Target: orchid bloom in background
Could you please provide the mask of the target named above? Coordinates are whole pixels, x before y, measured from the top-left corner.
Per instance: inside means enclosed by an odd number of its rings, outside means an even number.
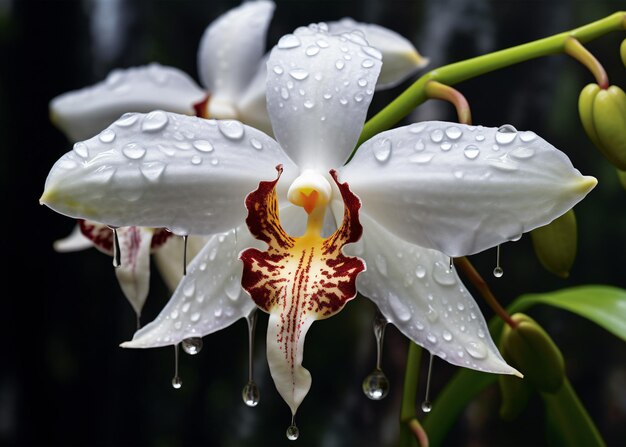
[[[177,69],[156,64],[111,72],[105,81],[89,87],[63,94],[53,99],[50,104],[51,120],[74,142],[94,136],[126,112],[149,112],[156,109],[184,114],[221,119],[237,119],[271,134],[271,127],[265,101],[265,44],[267,31],[275,6],[272,1],[263,0],[244,3],[222,15],[208,26],[199,44],[198,61],[200,87],[185,73]],[[202,236],[187,239],[171,238],[167,231],[144,228],[127,228],[118,230],[117,235],[122,253],[115,271],[122,289],[139,318],[149,290],[150,254],[154,253],[159,270],[166,284],[174,290],[184,272],[184,252],[189,248],[190,258],[197,253],[206,241]],[[427,62],[407,39],[392,31],[377,25],[358,23],[348,17],[329,24],[331,33],[337,34],[349,29],[360,29],[383,54],[384,70],[376,88],[391,88],[412,75]],[[110,228],[99,223],[82,221],[69,236],[55,243],[55,249],[62,252],[79,250],[93,246],[110,255],[114,254],[114,236]],[[115,138],[113,134],[101,134],[100,139]]]
[[[382,65],[380,52],[369,45],[360,31],[331,35],[325,23],[302,28],[282,37],[267,60],[267,105],[276,141],[258,130],[234,120],[206,120],[161,111],[126,115],[103,131],[117,135],[111,142],[97,136],[83,142],[85,152],[70,151],[55,164],[47,179],[41,203],[71,217],[94,220],[114,227],[137,226],[168,229],[178,235],[210,235],[208,242],[190,264],[187,273],[158,317],[121,346],[143,348],[173,345],[217,331],[254,312],[256,307],[268,312],[267,359],[277,389],[294,415],[311,386],[311,375],[302,365],[305,336],[312,322],[337,314],[358,291],[375,302],[385,318],[415,343],[453,364],[491,373],[520,374],[501,358],[478,306],[449,264],[449,256],[471,255],[515,238],[560,216],[583,198],[597,184],[594,178],[581,175],[566,156],[533,132],[516,132],[510,125],[499,129],[434,121],[418,123],[381,133],[361,145],[355,156],[345,164],[359,137]]]

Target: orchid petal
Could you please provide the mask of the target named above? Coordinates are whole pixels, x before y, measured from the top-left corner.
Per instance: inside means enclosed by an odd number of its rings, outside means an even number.
[[[330,317],[340,311],[346,303],[356,295],[356,277],[365,267],[361,259],[344,256],[341,251],[344,245],[358,240],[361,234],[361,227],[358,219],[359,201],[349,190],[346,184],[337,184],[344,201],[344,218],[341,227],[327,239],[320,236],[322,220],[317,218],[302,237],[292,237],[287,234],[280,223],[275,188],[277,180],[261,182],[258,189],[248,195],[246,202],[249,213],[246,221],[252,234],[269,245],[266,251],[251,248],[241,253],[240,257],[244,263],[242,285],[260,309],[270,313],[267,336],[267,357],[271,373],[278,391],[291,409],[293,415],[310,389],[311,375],[302,365],[305,335],[314,320]]]
[[[172,293],[176,288],[183,277],[184,270],[184,260],[185,242],[183,238],[177,237],[172,237],[160,248],[154,252],[153,257],[161,278]],[[193,260],[208,241],[208,237],[204,236],[189,236],[186,241],[187,247],[187,261]]]
[[[148,228],[136,227],[126,227],[117,230],[120,245],[121,263],[115,270],[118,281],[123,292],[138,316],[141,315],[142,308],[148,295],[150,283],[150,252],[154,230]]]
[[[409,40],[397,33],[387,28],[374,24],[356,22],[351,18],[346,17],[339,21],[328,23],[329,33],[336,34],[357,30],[361,31],[370,45],[381,52],[383,64],[376,86],[376,90],[386,89],[394,87],[413,75],[428,64],[429,60],[421,56],[415,47]]]
[[[206,94],[186,73],[174,68],[153,63],[146,66],[113,70],[105,80],[92,86],[62,94],[53,99],[50,104],[50,113],[52,122],[63,131],[71,141],[79,141],[92,137],[126,112],[147,112],[157,109],[162,109],[177,113],[195,115],[193,105],[203,100]]]
[[[223,107],[233,107],[253,77],[264,54],[266,43],[266,32],[272,17],[275,6],[271,1],[260,0],[247,2],[238,7],[231,9],[209,25],[202,37],[199,48],[198,59],[199,75],[202,83],[211,94],[211,100],[209,104],[209,117],[223,117]]]
[[[347,34],[340,36],[329,35],[324,24],[297,29],[295,33],[283,36],[271,53],[268,62],[267,106],[275,136],[283,148],[298,164],[302,169],[316,169],[322,173],[341,165],[355,145],[362,129],[381,65],[380,53],[367,45],[366,41],[358,34]]]
[[[387,319],[412,341],[452,364],[487,372],[520,375],[517,371],[504,361],[490,336],[487,325],[479,307],[462,283],[454,270],[449,268],[449,258],[440,252],[410,244],[395,236],[363,213],[361,217],[364,230],[363,238],[355,244],[346,247],[346,253],[359,256],[366,261],[368,268],[357,280],[358,290],[373,301]]]
[[[59,213],[100,222],[113,227],[140,226],[169,229],[176,234],[211,234],[233,228],[245,218],[244,199],[247,193],[255,189],[261,179],[272,175],[277,164],[285,166],[286,179],[297,175],[298,171],[276,142],[262,132],[232,120],[216,121],[158,111],[147,114],[127,114],[92,139],[78,143],[56,163],[49,174],[41,201]]]
[[[571,163],[566,155],[532,132],[518,132],[509,125],[498,129],[439,122],[425,122],[381,133],[363,144],[352,160],[341,169],[341,177],[363,201],[363,211],[391,232],[411,243],[441,251],[450,256],[471,255],[506,241],[517,239],[523,233],[548,223],[568,210],[584,197],[597,183],[595,178],[582,175]]]
[[[207,243],[187,267],[187,273],[177,287],[172,297],[156,319],[135,333],[132,340],[120,345],[124,348],[149,348],[176,344],[189,337],[202,337],[227,327],[239,319],[247,316],[255,307],[255,303],[243,292],[241,285],[242,263],[236,258],[243,248],[261,245],[243,227],[211,236]]]
[[[267,56],[259,65],[257,72],[242,95],[237,104],[238,115],[241,121],[270,135],[273,134],[272,128],[267,108],[266,91],[267,69]]]
[[[62,239],[57,240],[53,243],[53,247],[55,251],[60,252],[70,252],[79,251],[93,247],[92,241],[83,235],[79,224],[76,224],[69,235]]]

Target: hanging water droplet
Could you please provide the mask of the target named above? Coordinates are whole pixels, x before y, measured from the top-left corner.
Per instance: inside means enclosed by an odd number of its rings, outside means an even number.
[[[146,155],[146,149],[139,145],[135,143],[127,143],[122,149],[122,153],[128,158],[132,160],[136,160],[140,159]]]
[[[242,391],[242,397],[245,404],[249,407],[253,407],[257,406],[260,401],[260,393],[258,387],[254,381],[249,381],[244,387]]]
[[[163,111],[158,110],[151,112],[145,116],[142,123],[141,130],[145,132],[155,132],[160,130],[164,128],[167,124],[169,119],[167,114]]]
[[[182,386],[182,379],[178,376],[174,376],[172,379],[172,387],[175,389],[180,389]]]
[[[298,68],[290,71],[289,74],[291,77],[299,81],[306,79],[309,75],[308,71]]]
[[[460,128],[456,126],[449,126],[445,131],[447,137],[453,140],[455,140],[461,137],[462,136],[462,132]]]
[[[422,402],[421,407],[422,411],[426,413],[430,412],[432,408],[432,404],[430,400],[430,390],[432,371],[434,355],[431,351],[429,354],[429,361],[427,373],[427,377],[425,395],[424,401]]]
[[[113,232],[113,266],[116,268],[121,266],[121,253],[119,240],[117,230],[117,228],[111,228]]]
[[[183,234],[183,275],[186,275],[187,271],[187,256],[188,236]]]
[[[263,144],[259,140],[255,138],[251,138],[250,143],[253,148],[257,150],[262,150],[263,148]]]
[[[421,403],[421,408],[424,413],[429,413],[432,409],[432,403],[429,401],[425,401]]]
[[[78,155],[83,158],[88,158],[89,154],[88,148],[86,144],[82,142],[77,142],[79,143],[75,143],[73,147],[73,151]]]
[[[214,149],[213,145],[208,141],[206,140],[197,140],[193,142],[193,144],[194,148],[201,152],[208,153],[208,152],[212,152]]]
[[[108,128],[102,131],[99,135],[99,140],[104,143],[110,143],[114,141],[116,137],[115,133],[112,129]]]
[[[517,131],[515,127],[509,124],[505,124],[507,125],[500,126],[497,130],[495,138],[497,143],[503,145],[510,144],[515,139],[517,135]]]
[[[174,376],[172,379],[172,387],[175,389],[180,389],[182,386],[182,380],[179,376],[178,370],[179,362],[179,347],[178,343],[174,345],[175,357],[175,369]]]
[[[388,160],[391,154],[392,146],[391,142],[388,138],[383,138],[378,140],[375,144],[374,151],[374,156],[378,162],[384,162]]]
[[[120,127],[129,127],[133,125],[138,121],[139,115],[135,113],[127,113],[121,116],[114,124]]]
[[[387,396],[390,386],[389,381],[381,369],[376,369],[365,378],[362,384],[362,388],[365,395],[372,400],[382,400]]]
[[[500,267],[495,267],[493,271],[493,273],[494,277],[499,278],[501,278],[503,275],[503,269]]]
[[[298,439],[299,435],[299,430],[297,426],[293,423],[287,428],[286,432],[286,436],[288,440],[294,441]]]
[[[190,355],[194,355],[198,354],[201,350],[203,346],[203,342],[201,337],[189,337],[191,338],[186,338],[182,340],[182,347],[185,352]]]
[[[227,138],[233,140],[238,140],[242,138],[244,134],[244,127],[242,123],[236,120],[218,120],[218,128],[223,135]]]
[[[301,45],[301,43],[300,39],[296,36],[292,34],[287,34],[280,38],[280,39],[277,45],[279,49],[288,49],[295,48]]]
[[[464,152],[465,157],[471,160],[476,159],[480,153],[480,150],[477,146],[473,145],[469,145],[465,147]]]

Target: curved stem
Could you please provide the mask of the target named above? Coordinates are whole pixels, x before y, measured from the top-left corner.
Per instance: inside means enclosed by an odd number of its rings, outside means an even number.
[[[564,52],[566,43],[570,37],[576,38],[580,43],[588,42],[611,32],[626,29],[626,12],[620,11],[602,19],[572,30],[538,40],[444,66],[433,70],[425,74],[421,77],[393,101],[366,123],[357,144],[357,148],[365,141],[380,132],[390,128],[409,114],[415,108],[428,99],[425,92],[427,82],[433,80],[451,86],[480,75],[536,58]]]
[[[470,125],[472,121],[471,116],[471,112],[469,104],[463,94],[454,88],[433,80],[426,82],[425,91],[428,98],[444,100],[454,105],[456,110],[459,123]]]
[[[607,89],[609,86],[608,76],[604,68],[591,52],[582,45],[579,40],[573,37],[571,37],[566,40],[564,48],[565,49],[565,53],[577,60],[587,68],[592,73],[596,80],[596,83],[603,89]]]

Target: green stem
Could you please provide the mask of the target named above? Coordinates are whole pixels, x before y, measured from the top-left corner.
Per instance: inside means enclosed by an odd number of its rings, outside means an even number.
[[[400,416],[401,422],[406,422],[417,416],[416,407],[418,386],[422,348],[411,341],[408,351],[404,382],[402,402]]]
[[[357,148],[364,142],[378,133],[391,128],[410,113],[427,99],[425,89],[427,82],[433,80],[451,86],[474,77],[536,58],[564,52],[566,42],[572,36],[582,43],[588,42],[611,32],[626,29],[626,12],[620,11],[604,18],[578,28],[545,38],[437,68],[425,74],[394,100],[366,123],[359,140]]]

